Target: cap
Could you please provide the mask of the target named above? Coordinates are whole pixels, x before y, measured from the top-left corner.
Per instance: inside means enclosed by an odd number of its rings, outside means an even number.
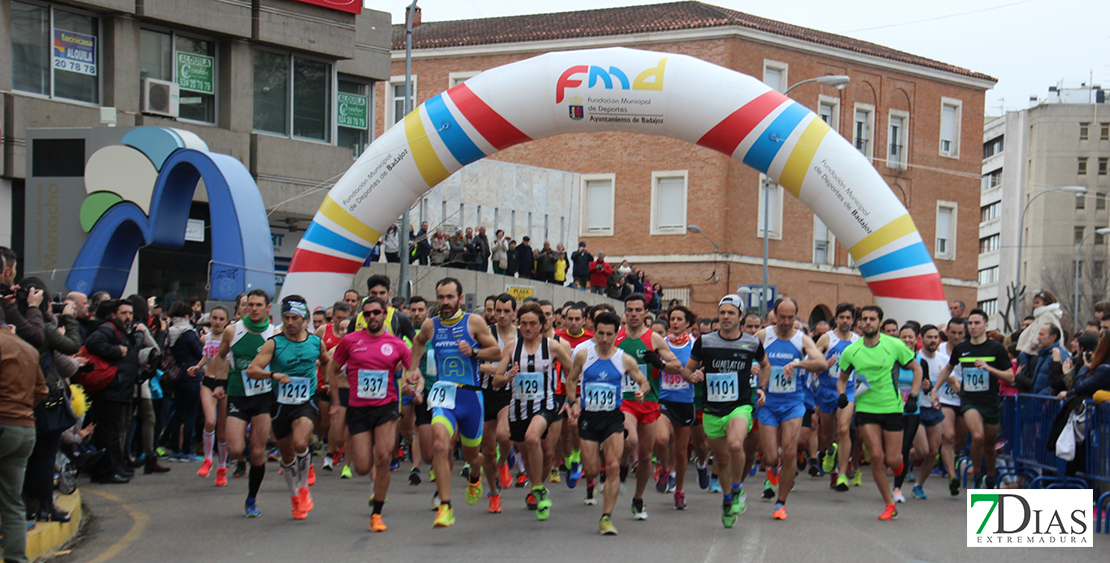
[[[718,305],[719,308],[722,305],[730,305],[736,307],[740,312],[744,312],[744,306],[743,302],[739,296],[735,294],[728,294],[721,299]]]

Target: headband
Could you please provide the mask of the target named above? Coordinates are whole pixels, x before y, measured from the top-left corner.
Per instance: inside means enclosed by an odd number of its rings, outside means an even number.
[[[303,318],[307,318],[308,309],[306,303],[295,301],[289,301],[287,302],[283,302],[282,307],[282,315],[289,313],[296,314]]]

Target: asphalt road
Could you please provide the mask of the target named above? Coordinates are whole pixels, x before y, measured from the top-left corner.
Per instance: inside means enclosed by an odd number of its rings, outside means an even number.
[[[150,476],[139,475],[128,485],[93,485],[82,479],[83,499],[93,516],[84,538],[57,561],[67,563],[137,562],[314,561],[337,563],[352,561],[439,561],[492,563],[502,561],[587,561],[609,556],[630,562],[719,563],[729,562],[850,560],[875,563],[973,561],[1105,563],[1110,549],[1110,534],[1096,534],[1093,548],[966,549],[964,495],[949,497],[942,481],[934,478],[926,485],[929,501],[908,500],[895,522],[876,521],[883,507],[868,472],[863,486],[841,494],[828,490],[828,479],[802,476],[788,501],[788,521],[771,520],[772,505],[758,501],[757,478],[749,480],[748,509],[730,531],[720,525],[720,496],[688,486],[686,512],[674,511],[671,495],[657,494],[650,485],[645,497],[650,517],[644,522],[631,521],[629,492],[621,495],[614,520],[620,536],[603,538],[596,533],[601,506],[583,506],[584,481],[573,491],[564,484],[549,484],[554,504],[549,521],[540,522],[524,507],[524,489],[512,489],[503,495],[504,513],[489,515],[485,499],[471,507],[463,501],[463,481],[455,472],[455,527],[433,530],[430,502],[434,484],[408,485],[406,471],[396,472],[384,515],[389,531],[375,535],[368,532],[370,481],[367,477],[341,481],[339,474],[320,471],[313,492],[316,508],[305,521],[292,521],[288,494],[275,462],[270,464],[258,501],[264,516],[248,520],[242,515],[247,479],[231,479],[224,489],[194,475],[199,464],[174,464],[172,473]]]

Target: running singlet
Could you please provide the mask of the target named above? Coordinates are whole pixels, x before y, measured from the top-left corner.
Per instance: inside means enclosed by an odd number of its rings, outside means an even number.
[[[899,369],[914,361],[915,355],[900,339],[879,333],[880,340],[876,346],[868,347],[865,343],[865,339],[859,339],[843,351],[838,364],[841,370],[851,370],[856,381],[856,412],[875,414],[901,414],[903,409],[902,397],[897,384]]]
[[[689,404],[694,402],[694,385],[685,380],[681,374],[673,374],[664,372],[661,376],[659,397],[661,401]],[[694,347],[694,339],[685,333],[676,343],[669,334],[666,338],[669,347],[678,359],[681,365],[685,366],[690,357]]]
[[[583,392],[580,400],[583,411],[590,412],[609,412],[618,410],[622,403],[622,397],[621,388],[624,377],[623,358],[624,352],[618,348],[613,349],[613,356],[608,359],[600,359],[595,346],[581,348],[581,353],[587,353],[587,358],[581,375],[581,384]]]
[[[247,377],[245,371],[250,366],[261,347],[275,333],[275,327],[271,325],[260,334],[256,334],[248,332],[244,323],[240,322],[234,325],[234,335],[230,349],[231,362],[229,367],[227,396],[255,396],[272,391],[271,380],[255,380]]]
[[[433,318],[434,331],[431,341],[439,382],[447,382],[478,388],[481,384],[479,366],[479,360],[460,354],[458,340],[466,341],[475,351],[480,347],[469,331],[469,319],[470,313],[465,313],[458,321],[450,325],[446,324],[438,317]]]
[[[940,373],[949,360],[949,356],[940,349],[935,352],[933,359],[928,358],[922,353],[918,353],[918,361],[922,365],[923,373],[923,381],[927,378],[935,388]],[[922,390],[919,394],[919,405],[924,408],[932,408],[932,402],[929,392],[924,391],[924,386],[922,386]],[[940,395],[938,390],[938,399]]]
[[[593,338],[593,332],[583,330],[578,337],[570,335],[566,329],[555,331],[555,336],[569,344],[571,351],[571,359],[573,360],[574,351],[580,344]],[[556,362],[556,367],[558,375],[556,390],[556,395],[565,397],[566,394],[565,385],[566,372],[569,367],[565,367]]]
[[[899,390],[904,401],[907,397],[912,389],[913,377],[913,373],[911,369],[904,367],[900,367],[898,373],[898,380]],[[929,401],[922,402],[920,395],[921,393],[919,389],[919,394],[918,409],[911,413],[905,413],[911,415],[920,414],[920,409],[922,405],[928,405]],[[921,360],[920,353],[914,359],[920,364]],[[923,374],[925,377],[927,374]]]
[[[952,407],[960,407],[960,400],[959,396],[947,383],[943,383],[938,390],[937,395],[941,405]],[[937,355],[938,358],[943,357],[943,363],[948,364],[951,356],[946,351],[947,343],[938,348]],[[962,371],[961,367],[957,365],[952,369],[952,376],[962,384]]]
[[[651,385],[651,391],[643,398],[643,402],[658,402],[659,392],[659,380],[657,370],[652,366],[646,364],[643,359],[644,353],[648,351],[653,351],[652,344],[652,337],[655,333],[648,329],[638,338],[631,338],[627,337],[625,328],[622,327],[617,333],[615,343],[619,348],[633,357],[636,361],[641,372]],[[635,401],[634,393],[640,387],[629,377],[625,376],[622,384],[623,400]]]
[[[788,340],[780,340],[772,327],[766,330],[763,346],[771,367],[771,371],[767,391],[766,405],[770,406],[804,404],[805,387],[805,372],[797,367],[790,376],[786,375],[783,368],[796,359],[802,359],[804,336],[802,332],[798,331]]]
[[[971,405],[997,409],[1000,408],[999,387],[999,379],[986,370],[975,366],[976,360],[982,360],[995,369],[1007,371],[1012,369],[1005,347],[999,342],[987,338],[985,342],[976,345],[967,340],[957,344],[949,361],[949,365],[960,366],[962,373],[962,381],[959,396],[961,405]]]
[[[704,389],[705,400],[704,409],[705,413],[722,417],[729,415],[738,407],[754,404],[751,367],[764,359],[765,351],[762,344],[755,336],[744,333],[738,339],[730,340],[721,338],[718,331],[704,335],[694,343],[690,358],[700,363],[706,379],[696,385]]]
[[[509,407],[509,421],[513,422],[529,420],[533,416],[543,411],[554,411],[556,407],[555,400],[555,387],[556,377],[553,358],[550,349],[550,339],[542,336],[540,344],[534,354],[528,355],[523,337],[517,339],[512,357],[512,362],[519,365],[519,371],[511,383],[512,394]]]
[[[389,333],[376,336],[363,330],[346,335],[335,349],[333,360],[344,366],[350,390],[348,402],[350,407],[384,406],[398,401],[397,387],[392,384],[398,364],[403,365],[407,370],[411,365],[411,352],[402,340]]]
[[[316,388],[315,367],[321,351],[321,339],[313,334],[309,334],[304,342],[291,341],[281,333],[272,337],[275,346],[270,365],[270,372],[286,374],[291,381],[277,385],[277,401],[282,404],[297,405],[306,403],[311,399]]]
[[[829,347],[825,357],[826,359],[835,358],[838,360],[845,349],[851,344],[857,341],[860,337],[852,331],[850,340],[842,340],[837,336],[835,331],[830,331],[825,334],[827,334],[829,339]],[[834,390],[837,388],[837,384],[840,374],[840,369],[839,364],[834,364],[832,367],[819,373],[818,384],[819,388],[830,388]],[[851,378],[848,382],[849,386],[855,385]]]
[[[498,392],[504,391],[508,388],[504,387],[496,388],[492,387],[492,381],[495,375],[482,373],[481,376],[483,389]],[[503,351],[506,345],[495,325],[491,325],[490,328],[491,333],[496,340],[498,345],[498,348]],[[514,341],[520,341],[520,334],[518,330]],[[496,366],[500,363],[500,360],[492,362],[485,362]]]
[[[324,335],[322,339],[325,348],[330,351],[336,347],[342,339],[335,335],[332,324],[328,322],[325,326]],[[322,391],[327,382],[325,370],[322,364],[317,371],[318,384],[317,385],[317,390]]]

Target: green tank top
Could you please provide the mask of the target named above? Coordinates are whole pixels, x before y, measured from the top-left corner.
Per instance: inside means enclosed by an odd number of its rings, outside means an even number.
[[[231,360],[228,372],[228,385],[227,392],[228,396],[246,396],[244,385],[245,370],[249,367],[265,342],[274,332],[272,326],[261,334],[250,333],[242,323],[235,323],[235,334],[231,347]]]
[[[643,400],[649,402],[658,402],[659,390],[659,379],[657,371],[653,366],[646,364],[643,358],[644,353],[650,350],[644,342],[645,338],[649,339],[653,332],[647,331],[639,338],[627,337],[623,327],[618,333],[619,348],[626,353],[631,355],[636,361],[642,373],[651,385],[651,390]],[[622,377],[623,401],[636,401],[634,393],[638,386],[624,375]]]

